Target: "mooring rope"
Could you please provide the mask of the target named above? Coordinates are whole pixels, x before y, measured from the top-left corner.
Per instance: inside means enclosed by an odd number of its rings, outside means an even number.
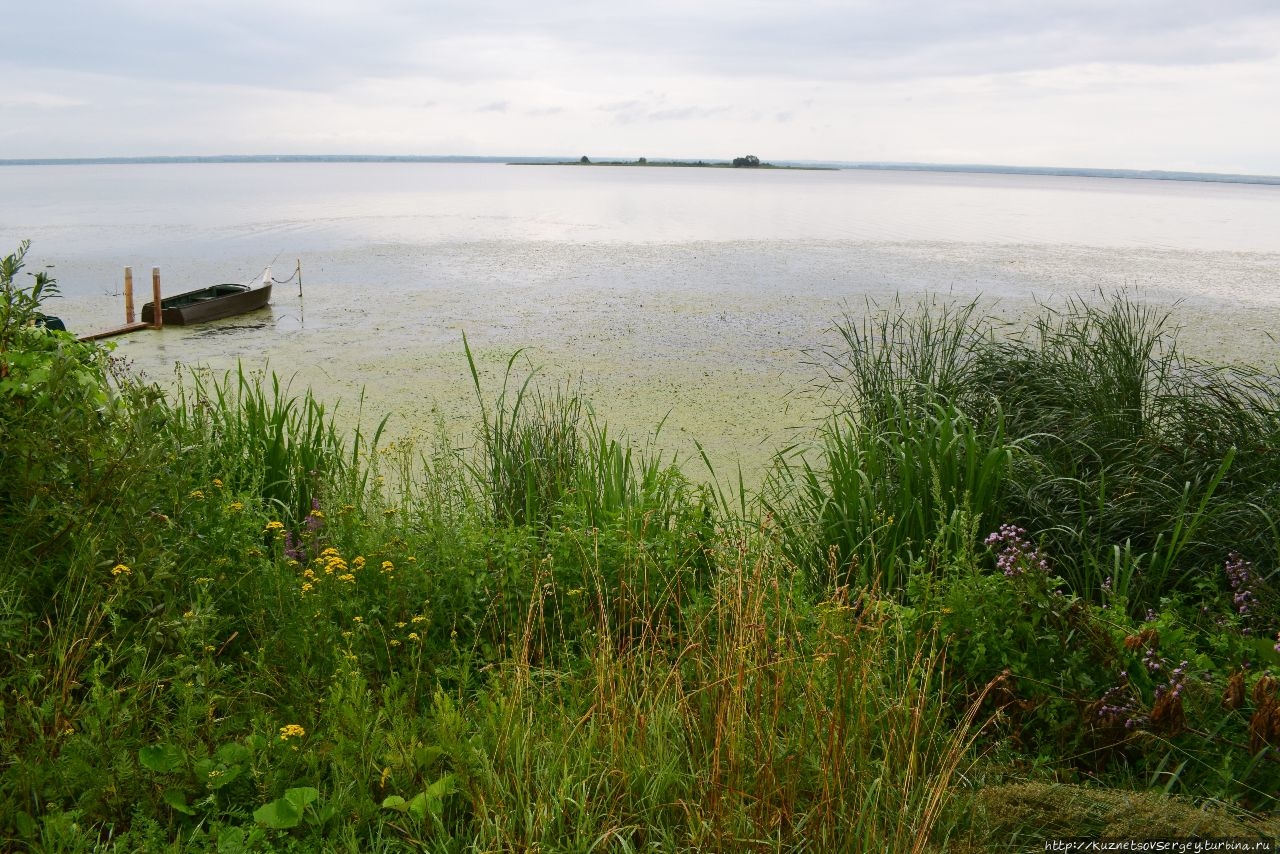
[[[300,276],[300,269],[296,268],[294,272],[290,277],[282,280],[272,276],[270,277],[271,281],[277,284],[282,284],[292,282]],[[264,276],[267,271],[264,269]]]
[[[284,284],[292,282],[296,280],[298,284],[298,297],[302,298],[302,287],[301,260],[297,258],[295,269],[292,275],[284,279],[275,278],[271,273],[272,267],[282,253],[278,253],[276,257],[266,266],[260,275],[259,279],[265,284],[268,280],[274,284]]]

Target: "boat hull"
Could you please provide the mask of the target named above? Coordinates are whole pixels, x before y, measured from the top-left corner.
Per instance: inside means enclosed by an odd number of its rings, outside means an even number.
[[[242,314],[262,308],[270,302],[271,284],[255,289],[240,284],[221,284],[162,299],[161,316],[165,325],[190,325]],[[143,307],[141,313],[142,322],[154,325],[154,302],[148,302]]]

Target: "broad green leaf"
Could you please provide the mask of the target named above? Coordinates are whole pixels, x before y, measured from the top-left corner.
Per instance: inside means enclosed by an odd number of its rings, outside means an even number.
[[[319,790],[313,787],[299,787],[286,790],[284,797],[289,800],[300,810],[304,809],[307,805],[315,801],[319,798]]]
[[[243,766],[222,766],[209,773],[207,777],[207,782],[211,789],[216,790],[220,789],[237,779],[244,773],[245,769]]]
[[[426,794],[428,798],[441,799],[450,794],[454,793],[457,789],[455,776],[451,773],[446,773],[439,779],[428,787]]]
[[[279,798],[261,807],[254,812],[253,817],[259,823],[274,829],[287,829],[295,827],[300,823],[302,816],[302,809],[286,798]]]
[[[233,742],[220,746],[214,755],[216,759],[229,765],[247,762],[251,757],[251,752],[248,747],[238,743]]]
[[[167,773],[183,766],[184,758],[182,751],[172,744],[163,743],[142,748],[138,752],[138,758],[141,765],[148,770],[159,773]]]
[[[407,812],[407,803],[404,798],[398,795],[392,795],[385,798],[380,806],[384,809],[391,809],[400,812]]]
[[[180,789],[166,789],[162,795],[162,800],[173,809],[187,815],[195,815],[195,811],[188,805],[185,794]]]

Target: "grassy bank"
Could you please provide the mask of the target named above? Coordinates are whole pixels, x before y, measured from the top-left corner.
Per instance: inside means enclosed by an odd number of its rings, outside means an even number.
[[[831,419],[806,442],[780,452],[762,494],[693,482],[668,461],[611,433],[574,389],[522,374],[513,359],[503,384],[488,388],[474,372],[477,447],[385,444],[377,424],[340,434],[322,403],[268,375],[193,377],[170,396],[114,370],[108,352],[26,325],[42,297],[23,287],[18,255],[6,260],[0,327],[0,553],[1,837],[28,850],[852,850],[977,850],[1100,828],[1114,790],[1142,790],[1148,825],[1172,832],[1271,833],[1280,779],[1276,567],[1280,510],[1280,398],[1274,374],[1184,359],[1160,315],[1122,299],[1077,304],[1019,330],[998,329],[971,308],[896,307],[845,320],[826,358]]]

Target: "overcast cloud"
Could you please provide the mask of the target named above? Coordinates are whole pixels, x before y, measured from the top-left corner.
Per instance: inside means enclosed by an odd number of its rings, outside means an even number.
[[[673,0],[610,4],[580,0],[434,0],[257,0],[85,0],[6,3],[6,44],[0,63],[0,157],[304,153],[730,157],[752,151],[765,159],[821,159],[1169,169],[1280,174],[1280,5],[1272,0],[1187,0],[884,2]]]

